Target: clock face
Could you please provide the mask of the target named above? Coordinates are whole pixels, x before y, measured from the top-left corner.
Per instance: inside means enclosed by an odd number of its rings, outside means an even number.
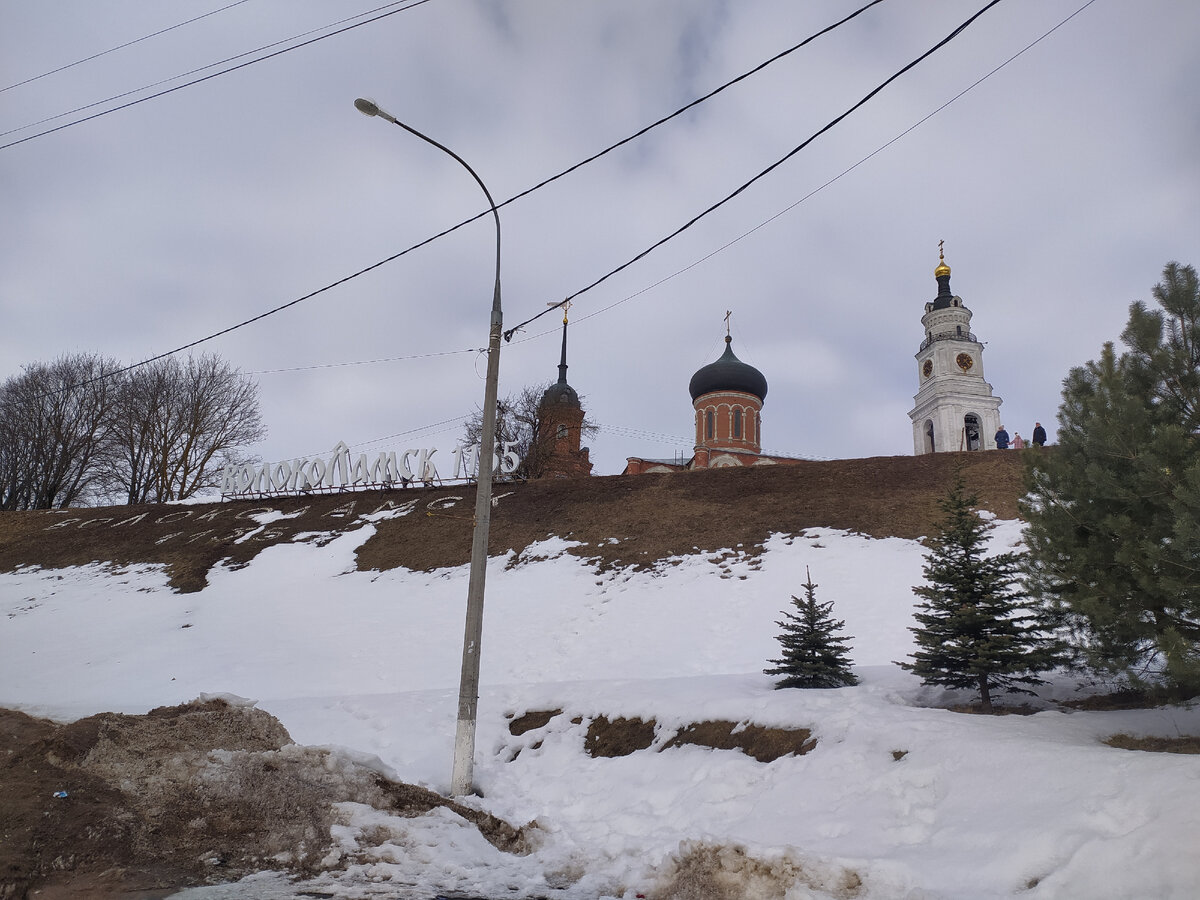
[[[973,359],[968,353],[959,353],[956,358],[956,364],[965,372],[969,371],[973,365]]]
[[[928,359],[923,362],[922,372],[925,377],[929,377],[932,373],[933,369],[933,365],[932,360]]]

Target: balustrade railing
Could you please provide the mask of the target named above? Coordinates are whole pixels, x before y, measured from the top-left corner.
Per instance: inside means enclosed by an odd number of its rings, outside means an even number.
[[[924,350],[934,342],[945,340],[951,340],[966,341],[978,343],[976,336],[972,333],[968,332],[964,333],[956,331],[949,331],[945,332],[940,332],[929,336],[921,343],[920,350]]]

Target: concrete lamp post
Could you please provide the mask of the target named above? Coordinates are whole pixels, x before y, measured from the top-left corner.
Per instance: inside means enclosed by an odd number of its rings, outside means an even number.
[[[447,147],[398,120],[371,101],[359,98],[354,101],[355,108],[367,116],[377,116],[398,126],[449,155],[465,168],[484,192],[495,221],[496,239],[494,293],[490,319],[488,352],[476,502],[470,568],[451,789],[451,795],[462,796],[472,792],[485,582],[491,507],[492,481],[502,317],[500,271],[501,232],[498,211],[491,194],[478,175],[465,160]]]

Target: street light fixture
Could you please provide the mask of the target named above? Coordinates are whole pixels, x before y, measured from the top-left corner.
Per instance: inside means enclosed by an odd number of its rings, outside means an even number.
[[[472,792],[478,697],[484,594],[490,520],[500,344],[502,328],[500,269],[501,232],[498,210],[490,193],[476,172],[457,154],[442,144],[400,121],[369,100],[359,98],[354,101],[355,107],[365,115],[379,117],[402,128],[451,156],[468,171],[485,194],[495,221],[496,231],[496,258],[493,302],[491,312],[476,503],[468,591],[451,790],[452,796],[462,796]]]

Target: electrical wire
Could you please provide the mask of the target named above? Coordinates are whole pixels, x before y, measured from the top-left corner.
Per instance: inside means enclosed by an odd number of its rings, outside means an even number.
[[[817,187],[776,213],[678,270],[608,305],[573,319],[578,323],[600,315],[649,292],[698,266],[773,222],[841,179],[937,115],[1051,35],[1098,0],[1088,0],[1084,4],[1032,41],[916,122]],[[410,360],[438,356],[485,352],[484,348],[463,348],[465,349],[375,359],[290,367],[245,373],[249,375],[272,374]],[[554,327],[511,341],[515,346],[558,333],[558,327]],[[508,204],[524,194],[519,194],[500,205]]]
[[[240,5],[250,0],[238,0],[227,5],[141,37],[118,45],[83,58],[9,85],[0,89],[0,93],[22,86],[93,60],[106,55],[142,42]]]
[[[577,323],[605,313],[650,291],[698,266],[773,222],[832,185],[937,115],[1051,35],[1098,0],[1089,0],[1052,27],[912,125],[820,185],[776,213],[685,266],[651,284],[604,307],[573,319]],[[527,340],[558,332],[555,327],[516,342],[523,343]]]
[[[1040,43],[1096,2],[1098,0],[1088,0],[1045,32],[913,124],[820,185],[776,213],[685,266],[625,297],[589,313],[572,318],[574,322],[579,323],[600,315],[649,292],[698,266],[773,222],[838,181],[927,122]],[[518,345],[558,332],[556,327],[523,337],[513,342]],[[377,360],[382,362],[420,358],[420,355]],[[475,348],[444,352],[456,353],[479,352]],[[375,362],[370,360],[343,364],[348,365],[360,365]],[[297,367],[297,369],[320,368],[323,366]]]
[[[466,349],[433,352],[375,359],[318,364],[246,372],[245,375],[258,375],[275,374],[324,369],[368,365],[390,362],[405,361],[469,353],[487,352],[486,348],[464,348]]]
[[[978,11],[931,48],[890,76],[851,107],[821,128],[778,160],[667,235],[589,284],[504,332],[507,341],[518,330],[581,296],[650,254],[690,228],[705,217],[729,202],[807,147],[820,136],[830,130],[877,95],[891,83],[912,69],[956,38],[988,10],[999,4],[1002,0],[991,0]]]
[[[685,437],[644,430],[627,426],[597,423],[597,428],[609,433],[632,437],[644,438],[663,443],[688,445],[694,442],[694,437]]]
[[[469,418],[471,414],[466,414],[438,422],[422,426],[385,436],[349,445],[352,449],[361,450],[383,442],[397,438],[420,434],[424,436],[431,436],[442,432],[430,430],[464,421]],[[321,451],[317,453],[304,454],[293,458],[310,458],[329,451]],[[451,430],[447,428],[442,431]]]
[[[79,387],[107,377],[112,377],[195,347],[290,308],[394,261],[493,212],[489,208],[477,214],[375,263],[304,295],[231,326],[178,347],[74,386]],[[496,205],[496,209],[506,206],[604,156],[674,118],[810,43],[846,23],[885,0],[872,0],[855,11],[755,67],[627,137]],[[415,0],[409,6],[384,14],[389,16],[430,0]],[[0,145],[0,150],[13,145]]]
[[[430,2],[430,0],[397,0],[408,4],[398,9],[393,9],[377,16],[268,54],[155,93],[128,102],[0,145],[0,150],[4,150],[94,119],[140,104],[248,67],[292,51],[380,20]],[[221,61],[166,80],[170,81],[241,57],[265,49],[332,27],[338,24],[370,13],[360,14],[300,35]],[[111,98],[30,124],[2,133],[6,135],[79,111],[148,89],[144,87]],[[376,9],[385,9],[396,4],[392,3]],[[156,86],[165,82],[156,83],[148,87]]]

